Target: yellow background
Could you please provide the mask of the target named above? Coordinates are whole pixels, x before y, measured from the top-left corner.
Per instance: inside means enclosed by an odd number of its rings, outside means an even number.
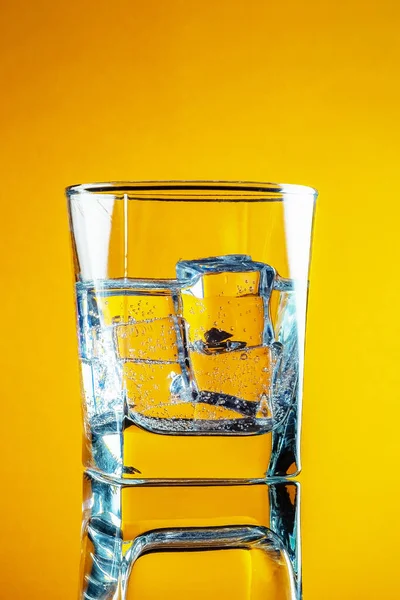
[[[310,184],[320,190],[311,276],[304,413],[302,482],[304,586],[305,600],[399,598],[398,568],[399,424],[399,201],[397,195],[399,120],[399,3],[395,0],[285,1],[189,0],[98,1],[3,0],[1,7],[1,237],[1,352],[2,378],[0,598],[66,600],[77,597],[81,486],[81,429],[71,265],[63,186],[80,181],[177,178],[271,180]]]

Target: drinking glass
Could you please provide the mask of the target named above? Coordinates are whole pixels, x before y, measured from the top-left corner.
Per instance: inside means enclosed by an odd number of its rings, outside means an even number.
[[[267,183],[172,181],[105,183],[70,186],[67,191],[76,281],[77,324],[83,399],[84,449],[84,492],[81,597],[88,600],[175,598],[271,598],[300,599],[301,591],[299,536],[299,484],[292,480],[300,471],[299,442],[310,246],[316,191],[310,187]]]

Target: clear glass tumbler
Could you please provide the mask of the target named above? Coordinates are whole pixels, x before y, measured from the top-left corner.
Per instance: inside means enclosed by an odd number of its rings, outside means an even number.
[[[310,245],[316,190],[302,186],[257,183],[195,182],[139,182],[78,185],[67,189],[75,268],[79,349],[83,394],[85,466],[81,598],[101,600],[203,597],[301,599],[298,517],[299,485],[289,479],[300,471],[299,438]]]

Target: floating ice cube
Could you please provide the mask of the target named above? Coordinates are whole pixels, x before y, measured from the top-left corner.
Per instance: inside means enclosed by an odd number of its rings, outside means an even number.
[[[190,363],[198,391],[198,408],[203,404],[213,404],[229,411],[229,419],[253,418],[269,419],[271,415],[269,403],[272,359],[270,345],[275,340],[269,313],[269,301],[276,276],[275,269],[267,264],[254,261],[248,255],[228,255],[197,260],[181,261],[177,264],[177,277],[182,283],[182,314],[186,327]]]
[[[276,422],[280,422],[295,399],[298,391],[299,367],[299,355],[298,330],[295,292],[281,292],[276,325],[276,342],[274,345],[275,357],[272,381],[272,401],[274,408]]]

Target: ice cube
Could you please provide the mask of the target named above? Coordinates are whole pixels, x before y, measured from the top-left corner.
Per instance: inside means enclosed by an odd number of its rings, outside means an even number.
[[[275,269],[267,264],[256,262],[246,255],[230,255],[189,261],[180,261],[177,265],[177,277],[181,281],[182,313],[186,328],[190,364],[192,368],[198,391],[196,418],[201,405],[212,404],[230,411],[230,418],[270,418],[270,393],[272,358],[270,345],[275,339],[269,315],[269,300],[276,276]]]
[[[276,351],[274,369],[272,383],[272,401],[277,422],[281,421],[295,399],[298,390],[299,368],[299,355],[298,332],[296,304],[296,299],[295,292],[290,291],[281,293],[276,326],[276,341],[274,345]]]
[[[194,414],[193,397],[189,369],[187,365],[182,318],[179,314],[180,302],[178,296],[176,280],[160,282],[159,288],[156,284],[150,286],[148,282],[135,280],[130,288],[110,290],[98,300],[104,330],[111,330],[114,347],[113,352],[121,368],[122,386],[125,396],[127,413],[130,420],[149,429],[172,430],[177,419],[192,421]]]

